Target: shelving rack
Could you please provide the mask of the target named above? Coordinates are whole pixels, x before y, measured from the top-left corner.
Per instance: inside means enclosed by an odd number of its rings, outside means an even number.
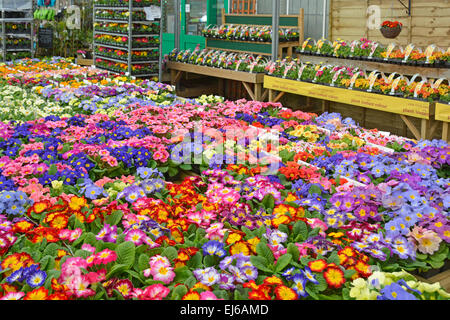
[[[12,1],[2,0],[0,2],[1,6],[0,11],[1,9],[1,56],[3,61],[6,61],[8,53],[13,52],[30,52],[30,57],[34,57],[34,37],[33,14],[33,5],[32,0],[15,1],[13,5]],[[7,37],[13,38],[30,39],[30,46],[19,48],[8,47],[7,42]],[[29,23],[30,28],[23,32],[7,32],[6,27],[7,22],[16,24]],[[21,18],[6,18],[7,13],[11,13],[13,12],[20,12],[25,13],[25,17]],[[22,9],[19,7],[25,7]]]
[[[112,73],[121,73],[116,71],[97,65],[97,58],[118,63],[125,63],[128,65],[127,74],[136,77],[157,77],[161,80],[162,70],[161,48],[162,30],[163,5],[156,1],[147,5],[161,6],[161,18],[153,20],[143,20],[137,21],[133,19],[133,12],[139,11],[144,12],[144,6],[134,6],[131,0],[126,5],[118,6],[111,6],[100,4],[94,2],[93,18],[94,24],[94,32],[93,54],[94,64],[96,68],[103,69]],[[101,34],[115,36],[124,36],[128,37],[128,43],[124,46],[100,43],[96,39],[96,35]],[[98,18],[96,14],[98,10],[128,11],[128,20],[122,19],[108,19]],[[123,33],[100,30],[95,27],[99,23],[117,23],[128,24],[128,31]],[[99,54],[95,51],[97,47],[102,47],[126,51],[128,55],[124,55],[124,59],[121,59]],[[139,47],[133,46],[133,39],[138,37],[146,38],[155,37],[159,37],[159,44],[155,46],[145,47]],[[158,68],[157,72],[151,73],[133,73],[132,66],[141,64],[157,64]],[[159,24],[159,33],[147,33],[135,32],[133,26],[140,24]],[[133,58],[132,51],[153,51],[158,50],[158,55],[153,59],[143,60]]]

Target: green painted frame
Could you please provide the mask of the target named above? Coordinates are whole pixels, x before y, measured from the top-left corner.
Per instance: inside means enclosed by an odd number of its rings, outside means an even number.
[[[180,42],[181,50],[190,49],[194,49],[199,43],[201,48],[205,48],[205,39],[203,36],[191,35],[186,35],[186,15],[185,10],[181,10],[181,19]],[[170,53],[174,48],[174,33],[163,33],[162,38],[162,54],[165,55]],[[207,0],[207,24],[213,24],[217,23],[217,14],[219,13],[217,7],[214,11],[214,6],[219,0]],[[224,7],[226,13],[229,9],[229,0],[224,0]],[[186,0],[181,0],[181,8],[185,8]]]

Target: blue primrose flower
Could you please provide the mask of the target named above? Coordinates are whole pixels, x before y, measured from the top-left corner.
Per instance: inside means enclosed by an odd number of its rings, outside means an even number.
[[[297,294],[302,297],[306,297],[309,295],[306,291],[306,287],[305,286],[307,281],[303,275],[304,274],[300,274],[296,273],[292,278],[292,280],[294,283],[292,287]]]
[[[219,257],[224,257],[226,254],[223,243],[220,242],[215,240],[212,240],[207,242],[202,246],[204,256],[205,255],[215,255]]]
[[[411,293],[407,291],[397,282],[384,287],[380,292],[381,294],[382,295],[377,297],[377,300],[418,300],[418,298]]]
[[[100,195],[104,193],[104,192],[103,188],[101,188],[93,184],[88,186],[87,186],[85,190],[85,196],[90,199],[93,200],[97,199]]]
[[[39,287],[43,285],[46,279],[47,275],[45,271],[39,270],[29,276],[26,281],[29,286],[30,284],[30,287]]]

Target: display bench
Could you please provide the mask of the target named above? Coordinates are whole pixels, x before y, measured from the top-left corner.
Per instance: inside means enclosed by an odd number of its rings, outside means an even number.
[[[449,134],[450,113],[450,104],[438,103],[436,103],[435,119],[442,122],[443,126],[442,133],[442,140],[449,141],[450,141]]]
[[[419,66],[412,66],[401,64],[395,64],[366,60],[347,59],[330,57],[309,55],[299,53],[298,56],[299,61],[305,63],[309,62],[315,64],[345,65],[350,68],[358,68],[361,70],[377,70],[384,73],[392,73],[394,69],[398,74],[407,75],[412,75],[419,74],[424,77],[435,79],[443,78],[450,79],[450,68],[423,67]]]
[[[264,77],[264,73],[252,73],[241,71],[237,71],[197,65],[192,64],[168,61],[167,63],[167,67],[170,71],[171,77],[171,84],[176,86],[180,79],[183,73],[190,73],[219,78],[219,83],[221,83],[224,79],[242,82],[244,87],[254,101],[264,101],[268,94],[268,90],[263,90]]]
[[[438,124],[433,117],[435,104],[419,100],[403,98],[373,93],[363,91],[346,89],[306,82],[298,81],[265,75],[264,80],[264,88],[269,89],[269,101],[274,102],[278,102],[285,93],[289,93],[324,100],[323,106],[330,101],[357,106],[364,108],[373,109],[395,114],[399,114],[401,118],[414,135],[416,139],[429,139],[433,134],[436,129]],[[421,120],[420,125],[419,129],[411,122],[410,118],[417,118]]]
[[[249,53],[256,55],[261,55],[270,56],[272,53],[272,42],[246,41],[211,38],[205,38],[205,47],[209,49],[214,49],[226,51]],[[302,7],[298,15],[280,15],[279,26],[281,28],[298,28],[299,36],[299,41],[279,42],[279,47],[278,54],[281,58],[285,48],[288,56],[292,57],[296,48],[304,41],[304,10]],[[258,26],[272,26],[272,15],[259,15],[237,14],[226,14],[224,9],[222,11],[222,20],[224,25],[235,25]]]

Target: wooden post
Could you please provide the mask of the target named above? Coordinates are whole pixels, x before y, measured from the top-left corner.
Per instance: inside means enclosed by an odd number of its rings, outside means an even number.
[[[425,119],[421,119],[421,139],[427,139],[427,137],[429,126],[430,121]]]
[[[254,86],[254,96],[256,101],[262,101],[262,93],[263,85],[261,84],[256,83]]]
[[[269,102],[273,102],[274,98],[275,92],[273,89],[269,89]]]
[[[304,9],[302,8],[300,8],[298,23],[299,35],[299,47],[304,41]]]
[[[334,41],[332,33],[333,17],[333,0],[329,0],[329,19],[328,27],[329,27],[328,37],[330,41]]]
[[[443,122],[442,135],[442,140],[449,142],[448,134],[449,132],[449,123],[447,122]]]

